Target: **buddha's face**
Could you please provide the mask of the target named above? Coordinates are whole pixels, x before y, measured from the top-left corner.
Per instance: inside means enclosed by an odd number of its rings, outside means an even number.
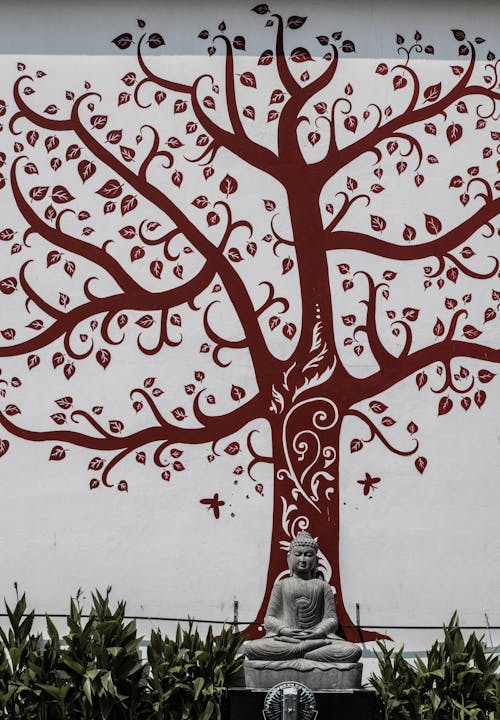
[[[317,555],[315,551],[311,546],[303,545],[294,545],[290,550],[288,556],[288,563],[291,574],[304,579],[311,579],[314,575],[317,564]]]

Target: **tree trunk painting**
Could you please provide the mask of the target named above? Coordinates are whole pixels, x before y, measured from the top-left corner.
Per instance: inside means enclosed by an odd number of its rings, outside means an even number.
[[[63,462],[72,445],[92,450],[88,479],[90,492],[127,492],[134,477],[121,478],[121,463],[130,455],[167,483],[190,471],[183,456],[188,445],[197,445],[208,463],[234,455],[234,475],[249,474],[257,493],[264,492],[258,473],[263,464],[274,469],[273,524],[266,589],[256,620],[261,623],[273,583],[286,568],[286,547],[298,530],[309,529],[319,540],[323,576],[335,586],[339,618],[349,641],[372,640],[378,634],[356,628],[344,606],[339,559],[339,455],[361,452],[368,443],[381,443],[388,452],[406,457],[420,477],[431,460],[420,446],[418,424],[380,399],[384,392],[410,377],[438,414],[480,411],[500,357],[493,335],[500,300],[497,217],[500,211],[499,182],[491,179],[499,169],[498,62],[482,41],[456,28],[457,58],[430,77],[420,56],[430,58],[435,50],[418,33],[396,37],[400,60],[374,63],[364,77],[350,76],[356,44],[339,31],[309,38],[305,16],[282,17],[260,3],[250,17],[266,26],[260,55],[247,55],[245,37],[223,22],[198,34],[208,53],[201,73],[189,79],[170,71],[163,28],[149,28],[144,20],[113,38],[114,53],[129,53],[130,66],[111,98],[86,81],[84,89],[58,87],[56,79],[20,59],[12,96],[0,100],[2,120],[0,194],[16,205],[20,223],[0,230],[2,321],[0,359],[18,358],[17,375],[1,374],[0,457],[13,450],[13,439],[48,443],[48,462]],[[96,384],[116,393],[117,409],[128,394],[131,408],[127,418],[98,400],[98,392],[79,397],[68,390],[35,419],[21,401],[25,374],[38,373],[41,383],[56,375],[70,387],[72,378],[91,363]],[[120,344],[132,336],[138,355],[161,358],[166,375],[172,362],[193,365],[192,382],[164,393],[165,377],[146,377],[125,391],[113,385]],[[244,215],[248,178],[263,189],[259,216]],[[222,493],[199,499],[216,521],[226,509]],[[359,481],[361,497],[372,496],[381,480],[368,472]],[[357,431],[344,448],[339,437],[344,418],[353,418]],[[475,163],[461,168],[459,154],[466,143],[478,148]],[[264,421],[271,449],[265,454],[253,423]],[[394,219],[401,198],[409,198],[407,223]],[[420,292],[399,301],[406,276]],[[188,339],[203,336],[195,351]],[[232,376],[239,362],[247,371]],[[45,103],[49,79],[53,98]],[[243,431],[246,443],[233,438]]]

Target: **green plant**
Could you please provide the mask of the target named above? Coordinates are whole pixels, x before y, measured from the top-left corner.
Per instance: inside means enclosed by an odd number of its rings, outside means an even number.
[[[243,640],[242,636],[230,629],[223,629],[219,637],[214,637],[211,626],[204,641],[200,636],[191,623],[187,631],[178,626],[175,639],[163,638],[160,632],[153,631],[148,649],[148,658],[151,669],[149,680],[151,704],[154,718],[165,720],[220,720],[222,703],[229,681],[242,668],[243,658],[237,655]]]
[[[465,641],[455,612],[450,622],[444,629],[444,640],[435,642],[426,655],[426,660],[417,657],[413,665],[404,658],[402,649],[396,652],[377,642],[380,652],[377,656],[380,673],[369,678],[378,695],[380,717],[386,720],[498,720],[500,716],[500,685],[497,674],[500,660],[494,653],[486,655],[481,641],[474,633]]]
[[[125,624],[125,602],[119,602],[114,613],[109,607],[109,590],[104,596],[96,591],[92,596],[92,605],[88,619],[84,624],[79,603],[71,599],[70,612],[67,618],[69,632],[64,638],[67,645],[60,653],[60,665],[70,683],[70,688],[66,700],[71,719],[94,720],[121,720],[138,719],[144,715],[146,705],[145,700],[146,677],[148,668],[141,658],[138,649],[139,642],[134,621]]]
[[[33,634],[34,612],[26,613],[26,599],[24,594],[17,602],[13,610],[6,606],[10,627],[6,630],[0,628],[0,720],[211,720],[220,720],[222,705],[228,683],[241,668],[243,660],[238,654],[243,638],[231,629],[223,629],[219,637],[214,637],[211,626],[204,640],[191,622],[186,631],[178,627],[175,639],[164,638],[159,631],[152,631],[148,653],[149,663],[140,656],[135,622],[125,622],[125,602],[119,602],[115,610],[110,609],[109,590],[103,595],[97,591],[92,596],[92,604],[88,618],[84,618],[79,596],[71,600],[67,618],[68,632],[61,641],[57,628],[47,615],[46,620],[48,639],[44,641],[40,633]]]

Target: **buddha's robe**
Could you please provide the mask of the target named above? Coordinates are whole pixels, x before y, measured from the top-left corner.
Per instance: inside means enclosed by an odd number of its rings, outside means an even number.
[[[290,577],[276,582],[273,588],[264,624],[266,634],[265,638],[245,642],[243,649],[248,660],[260,660],[277,661],[302,658],[324,662],[357,662],[361,654],[361,649],[356,645],[342,639],[335,635],[338,624],[332,588],[325,582],[319,579],[306,580],[295,577]],[[303,630],[312,631],[322,636],[316,639],[292,638],[280,635],[282,629]]]

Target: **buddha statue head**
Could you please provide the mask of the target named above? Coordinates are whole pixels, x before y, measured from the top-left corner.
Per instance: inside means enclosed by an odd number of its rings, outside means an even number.
[[[315,577],[318,560],[318,545],[308,531],[300,531],[292,541],[291,541],[287,556],[289,570],[291,575],[307,580]]]

